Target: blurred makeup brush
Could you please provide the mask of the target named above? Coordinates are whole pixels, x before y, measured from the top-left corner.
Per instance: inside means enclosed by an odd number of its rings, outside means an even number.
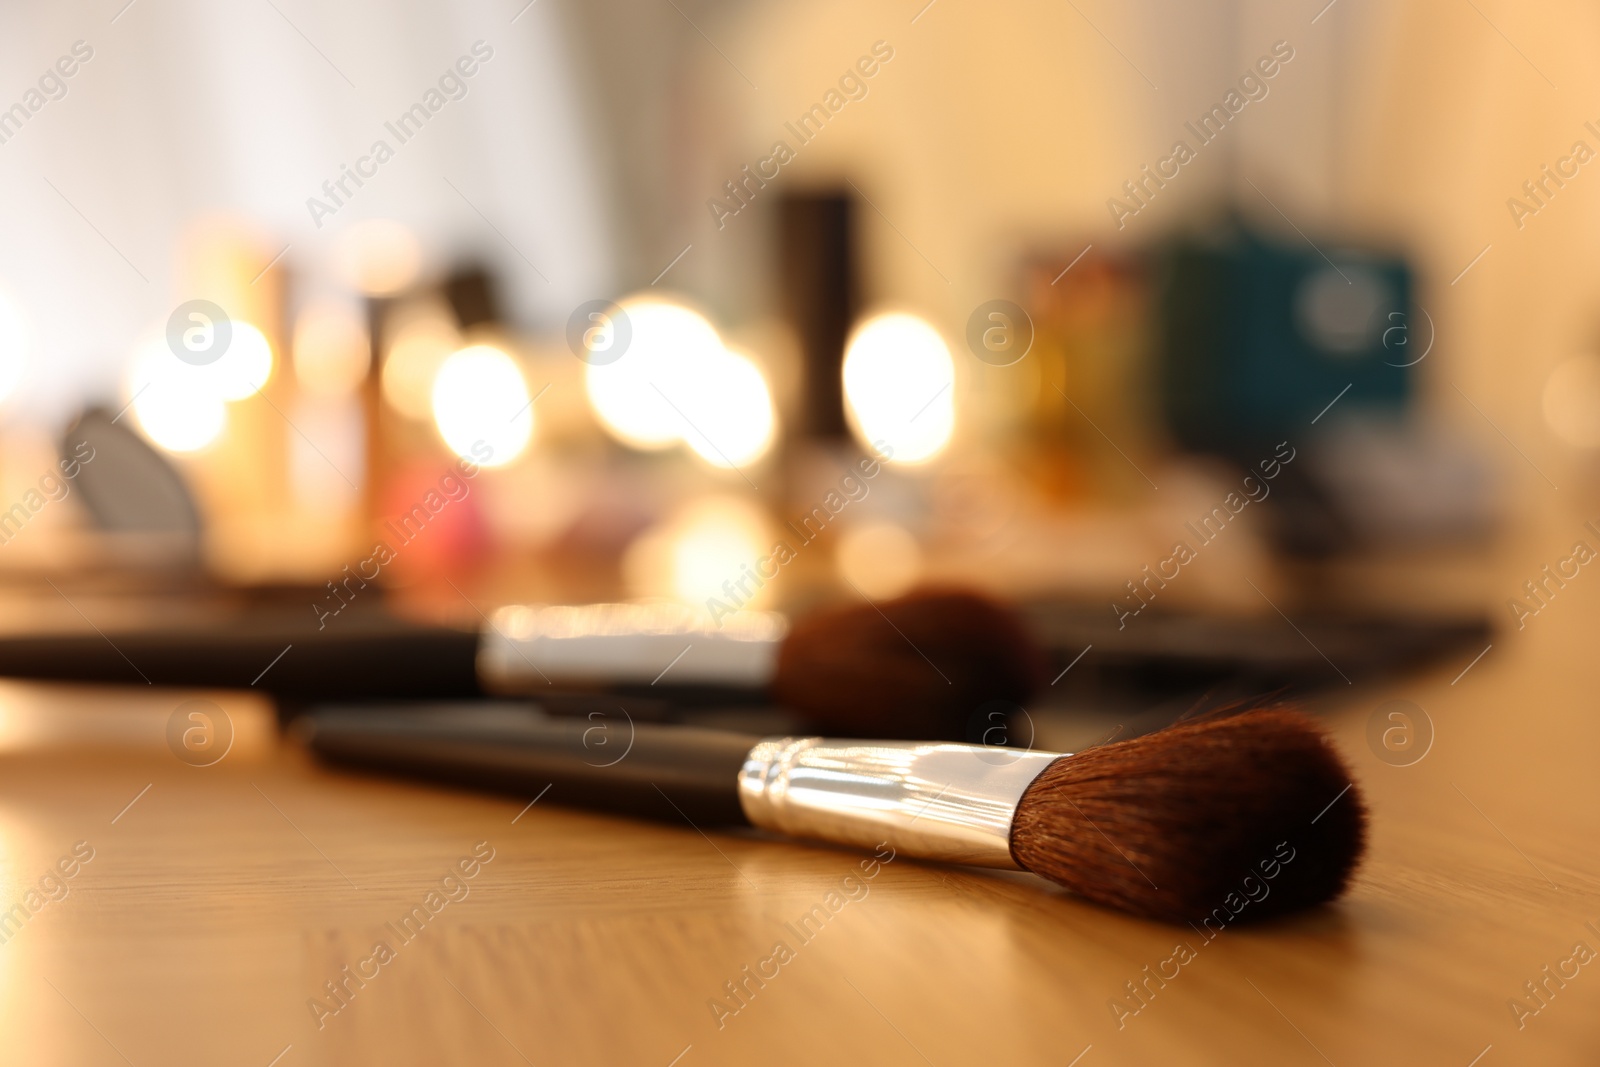
[[[717,627],[706,625],[703,614],[687,607],[643,605],[504,609],[484,636],[478,670],[492,691],[541,696],[552,683],[661,690],[661,680],[675,687],[745,687],[750,697],[766,697],[800,715],[806,726],[845,735],[893,738],[963,738],[977,711],[997,701],[1018,706],[1030,697],[1045,674],[1045,656],[1014,611],[989,597],[956,588],[926,588],[887,602],[825,608],[801,619],[784,635],[781,617],[740,611]]]
[[[1035,685],[1043,657],[1012,610],[975,593],[933,589],[891,601],[819,610],[793,629],[779,613],[738,611],[713,623],[703,610],[672,603],[510,606],[500,609],[475,630],[411,622],[389,613],[375,595],[362,600],[353,588],[347,614],[319,620],[288,589],[268,603],[242,602],[225,611],[158,605],[127,623],[65,633],[0,631],[0,676],[211,687],[256,686],[292,706],[333,701],[476,698],[487,694],[524,696],[554,711],[585,716],[592,708],[615,711],[614,695],[625,696],[632,715],[663,718],[682,707],[757,706],[775,698],[816,728],[853,736],[962,738],[967,720],[988,701],[1024,702]]]
[[[886,843],[903,855],[978,866],[1029,870],[1099,904],[1170,922],[1198,922],[1215,913],[1251,920],[1308,908],[1342,893],[1364,849],[1365,807],[1345,765],[1312,719],[1287,709],[1260,709],[1197,721],[1072,755],[950,743],[828,740],[815,737],[766,738],[693,727],[634,724],[627,736],[598,740],[584,722],[485,708],[465,713],[316,711],[298,727],[312,750],[332,761],[542,796],[550,788],[552,801],[697,823],[746,824],[778,833],[870,848]]]

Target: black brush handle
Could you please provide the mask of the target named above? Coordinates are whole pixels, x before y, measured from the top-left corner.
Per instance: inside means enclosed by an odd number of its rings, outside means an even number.
[[[158,619],[138,628],[54,634],[0,634],[0,676],[99,683],[243,689],[252,685],[294,705],[337,700],[464,699],[483,694],[475,667],[480,636],[475,632],[407,622],[373,613],[318,630],[310,610],[287,613],[265,610],[256,614],[163,626]]]
[[[295,729],[314,753],[332,762],[544,799],[549,802],[700,825],[747,825],[738,797],[738,775],[751,748],[761,739],[753,735],[698,727],[635,722],[622,713],[583,719],[549,717],[526,705],[480,703],[403,708],[319,708],[299,720]]]
[[[265,690],[293,710],[337,701],[466,700],[487,695],[476,668],[481,636],[474,631],[410,622],[375,611],[333,620],[319,631],[311,612],[264,611],[251,615],[174,625],[56,634],[0,634],[0,677],[122,684]],[[613,712],[620,696],[634,715],[662,720],[682,708],[762,704],[765,692],[748,686],[701,683],[680,686],[669,676],[656,685],[569,682],[552,669],[557,684],[534,683],[552,713],[585,716],[596,707]]]

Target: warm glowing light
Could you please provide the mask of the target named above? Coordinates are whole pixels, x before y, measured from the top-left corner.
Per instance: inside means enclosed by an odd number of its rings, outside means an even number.
[[[366,376],[370,362],[370,342],[367,330],[357,309],[347,304],[333,301],[320,301],[309,304],[297,318],[294,331],[293,362],[296,378],[302,389],[315,396],[333,398],[344,396],[354,392]]]
[[[848,344],[843,367],[843,382],[851,424],[864,443],[886,442],[892,450],[892,463],[918,463],[936,456],[948,443],[954,430],[954,364],[947,346],[937,330],[918,317],[900,312],[876,316],[856,327]]]
[[[203,368],[194,367],[175,358],[162,337],[149,342],[135,357],[129,384],[132,408],[140,428],[153,443],[170,452],[180,453],[196,451],[212,443],[221,434],[226,422],[226,405],[216,386],[216,380],[200,372]]]
[[[1546,422],[1554,433],[1568,444],[1583,448],[1600,448],[1600,357],[1593,355],[1581,355],[1567,360],[1556,367],[1547,378],[1543,394],[1543,411]]]
[[[461,339],[446,308],[441,305],[425,305],[396,327],[394,338],[384,357],[381,379],[382,394],[388,404],[405,416],[419,420],[427,420],[432,414],[432,390],[438,372],[450,354],[461,347]]]
[[[26,369],[29,349],[29,332],[22,308],[4,292],[0,290],[0,401],[10,395],[19,383]]]
[[[706,635],[737,641],[780,641],[789,630],[785,616],[772,612],[737,612],[723,621],[711,622],[703,611],[670,601],[652,601],[640,603],[607,603],[580,605],[511,605],[497,609],[491,621],[492,629],[506,638],[519,641],[582,639],[586,637]]]
[[[897,596],[912,587],[922,575],[922,555],[916,539],[901,526],[886,522],[874,522],[846,530],[841,536],[836,552],[836,562],[843,577],[868,597],[882,599]]]
[[[414,283],[420,271],[422,257],[420,244],[411,231],[398,222],[382,219],[372,219],[353,224],[341,234],[336,248],[335,261],[341,274],[350,285],[369,296],[389,296],[406,289]]]
[[[450,355],[439,370],[431,392],[433,417],[443,439],[456,454],[487,467],[499,467],[511,462],[525,450],[532,435],[534,423],[533,408],[522,371],[508,354],[489,345],[474,345]],[[483,445],[487,445],[491,456],[482,459]]]
[[[753,503],[738,497],[710,496],[693,501],[635,541],[624,556],[624,572],[630,589],[637,595],[669,597],[706,610],[709,598],[715,598],[724,610],[760,607],[771,601],[770,590],[749,576],[760,559],[770,554],[772,541],[766,513]]]
[[[262,388],[271,377],[274,361],[271,345],[263,333],[252,324],[242,321],[233,321],[230,344],[224,353],[213,362],[197,366],[190,365],[191,375],[198,383],[197,388],[209,389],[223,400],[241,400],[252,396]]]
[[[716,362],[723,349],[716,331],[706,319],[690,309],[652,297],[630,297],[620,303],[631,325],[631,341],[626,351],[609,363],[590,362],[585,368],[585,385],[590,404],[605,428],[622,442],[637,449],[656,450],[668,447],[694,433],[685,420],[683,404],[695,402],[690,395],[705,384],[697,369]]]
[[[769,386],[760,368],[750,357],[735,351],[721,349],[705,355],[680,378],[681,388],[673,399],[683,411],[684,439],[696,454],[718,468],[737,468],[757,460],[769,450],[774,437],[776,419]]]

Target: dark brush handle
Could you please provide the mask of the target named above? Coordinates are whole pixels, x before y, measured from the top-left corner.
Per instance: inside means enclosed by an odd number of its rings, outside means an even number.
[[[211,619],[191,618],[169,625],[154,617],[142,625],[105,631],[54,634],[26,633],[0,634],[0,676],[99,683],[241,689],[252,685],[292,704],[371,699],[467,699],[482,694],[475,663],[480,638],[476,632],[404,622],[376,612],[334,620],[320,632],[308,603],[291,613],[272,608]]]
[[[738,775],[751,748],[760,740],[757,736],[698,727],[634,722],[620,711],[594,718],[550,718],[526,705],[463,704],[416,707],[319,708],[301,719],[296,729],[312,751],[329,761],[544,799],[549,802],[694,824],[746,825],[738,795]]]

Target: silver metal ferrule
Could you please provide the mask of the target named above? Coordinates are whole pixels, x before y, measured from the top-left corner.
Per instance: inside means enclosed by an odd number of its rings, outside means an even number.
[[[735,611],[714,620],[701,609],[670,603],[621,603],[584,605],[513,605],[498,609],[480,638],[477,672],[485,687],[494,693],[536,693],[551,685],[653,684],[665,675],[667,684],[705,684],[758,688],[770,682],[787,623],[783,616],[771,612]]]
[[[1010,851],[1010,825],[1023,793],[1045,767],[1063,754],[964,744],[878,741],[846,741],[788,737],[765,739],[752,748],[740,773],[740,804],[752,824],[771,831],[870,848],[886,841],[901,854],[985,867],[1017,868]]]

